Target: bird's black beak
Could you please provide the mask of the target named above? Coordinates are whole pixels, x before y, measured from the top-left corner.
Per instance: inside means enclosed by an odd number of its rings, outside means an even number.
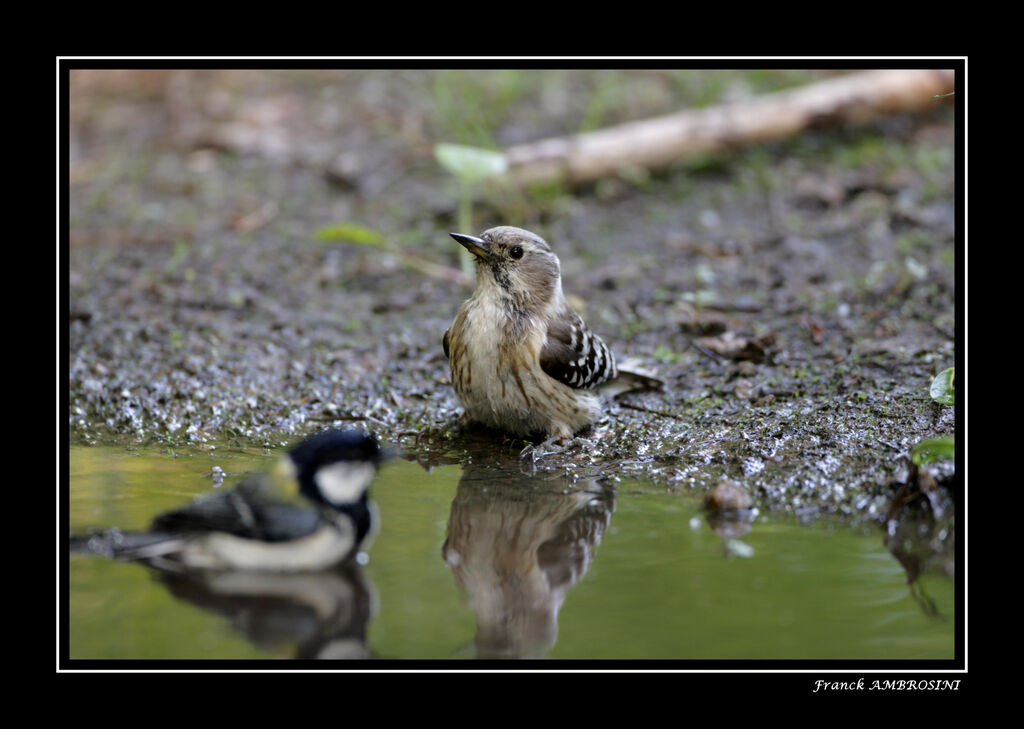
[[[490,261],[493,257],[491,250],[491,244],[480,238],[468,235],[453,233],[449,235],[463,246],[479,259],[485,261]]]

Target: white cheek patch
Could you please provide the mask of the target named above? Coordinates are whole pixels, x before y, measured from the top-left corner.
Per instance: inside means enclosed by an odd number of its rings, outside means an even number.
[[[338,462],[322,468],[317,471],[315,479],[318,488],[321,494],[328,502],[339,505],[354,502],[359,499],[369,486],[375,475],[376,470],[374,464],[355,462]]]

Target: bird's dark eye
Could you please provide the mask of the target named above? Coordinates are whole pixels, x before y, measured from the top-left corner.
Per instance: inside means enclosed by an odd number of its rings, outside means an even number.
[[[523,257],[524,252],[521,246],[516,245],[512,247],[509,252],[510,257],[517,260]]]

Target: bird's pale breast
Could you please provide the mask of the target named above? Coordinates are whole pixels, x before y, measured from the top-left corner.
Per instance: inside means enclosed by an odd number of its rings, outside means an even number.
[[[543,432],[559,437],[570,437],[574,432],[591,423],[601,414],[600,402],[594,394],[569,387],[547,375],[539,365],[539,353],[547,334],[542,322],[523,328],[521,338],[510,339],[503,324],[506,314],[487,301],[474,298],[464,303],[451,330],[450,364],[453,386],[469,417],[488,426],[521,435]]]

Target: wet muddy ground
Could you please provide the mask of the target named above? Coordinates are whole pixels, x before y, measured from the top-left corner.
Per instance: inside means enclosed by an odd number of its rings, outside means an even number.
[[[955,410],[928,397],[933,376],[956,363],[955,114],[949,99],[924,116],[886,118],[865,127],[819,129],[792,140],[687,162],[659,174],[633,172],[583,188],[481,189],[474,207],[474,231],[510,223],[544,235],[561,259],[565,291],[618,356],[636,358],[666,381],[666,391],[628,394],[608,405],[607,418],[557,454],[522,452],[527,443],[461,424],[440,340],[469,288],[416,263],[424,259],[457,271],[458,247],[446,234],[456,229],[458,186],[432,157],[435,141],[496,147],[749,95],[819,78],[817,73],[675,71],[439,72],[432,71],[136,72],[72,71],[69,88],[67,297],[68,427],[72,443],[214,447],[274,447],[326,426],[370,429],[423,464],[485,460],[577,478],[643,477],[670,490],[708,492],[725,477],[742,487],[761,511],[784,510],[801,516],[836,515],[855,521],[890,523],[891,539],[911,528],[906,555],[922,549],[941,570],[952,573],[956,479],[952,461],[915,469],[907,455],[922,438],[955,434]],[[384,247],[318,238],[317,231],[343,223],[354,237],[384,242]]]

